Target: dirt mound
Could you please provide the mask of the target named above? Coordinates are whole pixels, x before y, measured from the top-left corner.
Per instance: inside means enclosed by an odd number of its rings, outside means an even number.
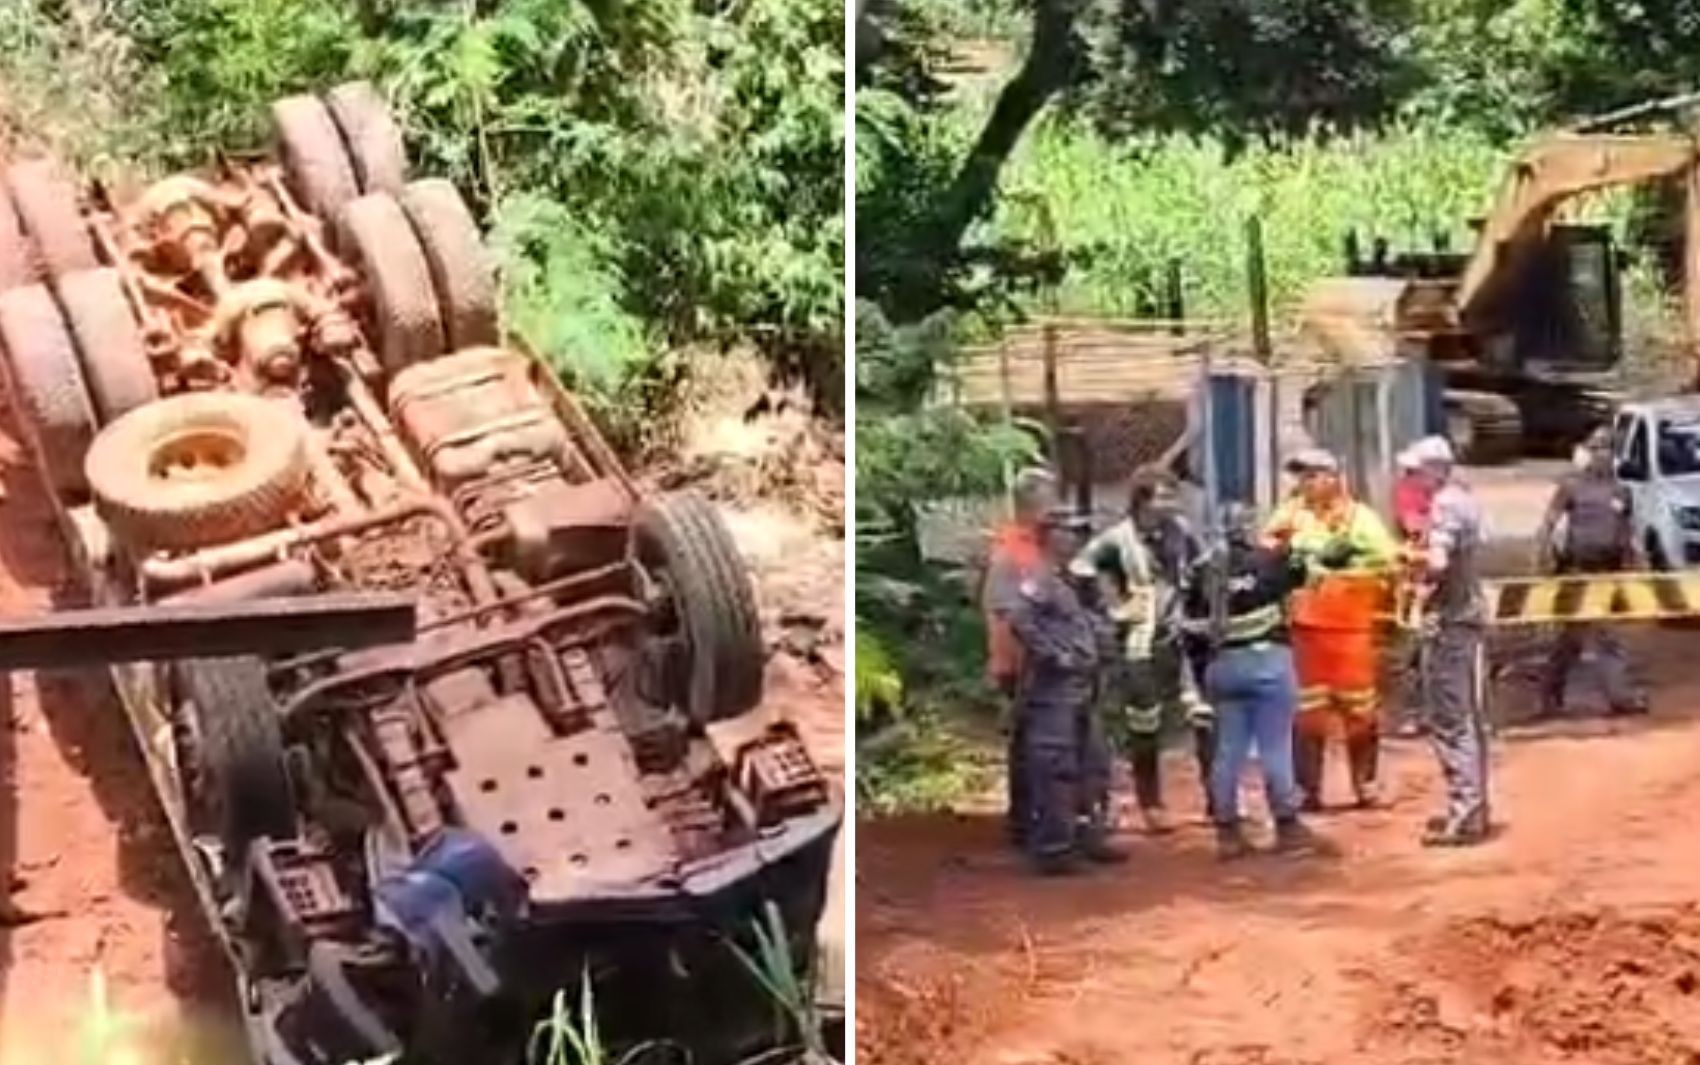
[[[1406,1054],[1428,1050],[1450,1061],[1584,1061],[1594,1065],[1700,1063],[1700,914],[1693,906],[1637,916],[1612,910],[1551,914],[1524,921],[1489,917],[1452,921],[1438,931],[1405,944],[1426,972],[1391,984],[1381,1009],[1371,1017],[1367,1042]]]

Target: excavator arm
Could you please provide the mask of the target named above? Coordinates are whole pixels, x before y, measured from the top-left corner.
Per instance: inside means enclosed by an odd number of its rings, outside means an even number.
[[[1568,199],[1592,191],[1677,177],[1684,178],[1689,200],[1687,214],[1689,259],[1685,266],[1685,293],[1690,336],[1700,337],[1700,241],[1700,199],[1696,199],[1696,143],[1687,135],[1558,133],[1539,141],[1516,161],[1496,203],[1483,226],[1454,298],[1459,316],[1467,325],[1478,326],[1497,308],[1503,289],[1528,254],[1540,241],[1556,210]]]

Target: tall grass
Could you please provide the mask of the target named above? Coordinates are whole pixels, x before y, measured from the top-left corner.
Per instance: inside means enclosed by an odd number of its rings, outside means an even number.
[[[1246,221],[1261,216],[1271,301],[1278,313],[1291,307],[1310,280],[1342,272],[1344,238],[1356,228],[1367,254],[1372,236],[1386,237],[1394,249],[1432,249],[1437,233],[1459,252],[1471,247],[1469,221],[1489,211],[1514,151],[1478,133],[1413,126],[1330,138],[1317,135],[1277,145],[1253,145],[1234,157],[1218,142],[1178,136],[1113,143],[1061,117],[1036,127],[1011,163],[991,232],[1076,252],[1078,259],[1055,294],[1064,312],[1124,315],[1159,306],[1164,266],[1173,257],[1183,264],[1188,315],[1243,318],[1247,306]],[[1583,206],[1587,216],[1623,224],[1629,208],[1627,196],[1610,195]]]

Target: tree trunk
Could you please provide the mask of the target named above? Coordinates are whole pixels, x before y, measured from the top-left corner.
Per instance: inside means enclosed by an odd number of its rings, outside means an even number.
[[[1085,0],[1034,0],[1032,43],[1020,69],[1003,88],[986,123],[950,185],[941,196],[928,224],[917,228],[909,242],[909,261],[928,264],[913,274],[928,281],[896,295],[892,318],[898,321],[915,321],[938,309],[946,299],[946,280],[955,266],[965,232],[991,205],[1003,166],[1029,126],[1046,104],[1076,76],[1083,58],[1083,46],[1074,29]]]
[[[931,247],[955,253],[968,227],[988,208],[1004,165],[1030,124],[1049,101],[1075,77],[1082,59],[1082,45],[1074,30],[1084,0],[1036,0],[1032,44],[1020,70],[1002,90],[990,116],[944,197],[928,231]]]

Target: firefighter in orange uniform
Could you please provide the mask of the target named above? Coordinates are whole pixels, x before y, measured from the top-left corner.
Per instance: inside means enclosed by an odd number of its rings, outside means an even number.
[[[1377,627],[1389,593],[1390,568],[1400,553],[1398,545],[1374,509],[1353,499],[1346,489],[1335,457],[1319,448],[1296,454],[1286,468],[1298,478],[1298,490],[1278,507],[1265,531],[1270,546],[1285,546],[1308,563],[1312,579],[1292,599],[1292,631],[1299,689],[1299,709],[1295,726],[1294,769],[1305,810],[1321,810],[1327,735],[1336,719],[1341,723],[1356,803],[1362,809],[1379,804],[1377,784],[1380,734]]]

